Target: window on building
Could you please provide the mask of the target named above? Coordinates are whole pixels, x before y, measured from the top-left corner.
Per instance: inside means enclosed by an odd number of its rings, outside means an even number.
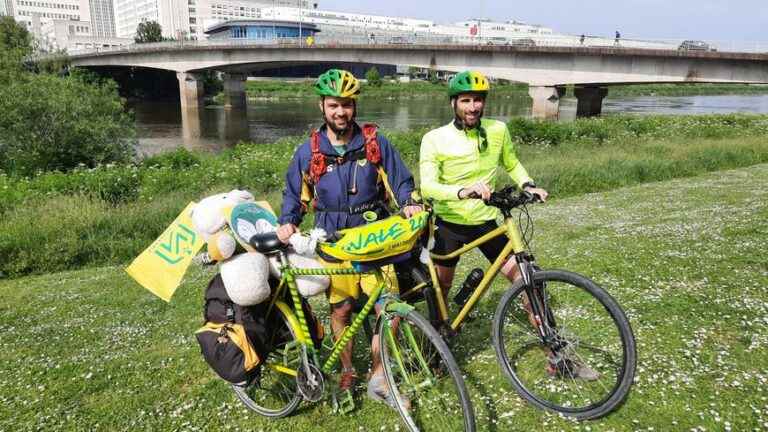
[[[190,17],[189,19],[189,23],[191,24],[195,24],[197,23],[196,21],[196,17]]]

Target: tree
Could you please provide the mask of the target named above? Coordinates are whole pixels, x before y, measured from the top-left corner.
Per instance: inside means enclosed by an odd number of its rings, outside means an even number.
[[[6,85],[0,87],[0,169],[12,175],[34,175],[37,171],[60,170],[69,170],[81,164],[91,167],[99,164],[130,161],[133,156],[136,142],[135,126],[132,117],[126,112],[123,100],[118,96],[115,81],[94,79],[91,75],[75,72],[65,77],[48,74],[36,74],[24,72],[14,76]]]
[[[155,21],[144,21],[138,24],[134,40],[136,44],[144,43],[162,42],[164,39],[162,35],[162,29],[159,23]]]
[[[24,26],[16,22],[14,18],[7,16],[0,16],[0,74],[21,71],[24,58],[33,52],[34,45],[32,36]],[[8,79],[0,76],[0,81]]]
[[[365,74],[366,79],[369,85],[377,87],[382,85],[382,80],[379,72],[376,67],[371,67]]]

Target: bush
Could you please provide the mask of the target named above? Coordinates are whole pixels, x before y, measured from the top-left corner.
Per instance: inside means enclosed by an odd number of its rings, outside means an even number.
[[[116,86],[113,81],[90,82],[86,77],[76,74],[64,78],[51,75],[23,73],[18,75],[5,86],[0,86],[0,151],[0,169],[12,175],[30,175],[38,171],[70,170],[80,165],[91,167],[105,163],[129,161],[134,154],[135,142],[135,127],[132,117],[126,113],[123,102],[118,96]]]
[[[382,80],[379,72],[376,67],[372,67],[365,73],[365,77],[369,85],[376,87],[382,86]]]

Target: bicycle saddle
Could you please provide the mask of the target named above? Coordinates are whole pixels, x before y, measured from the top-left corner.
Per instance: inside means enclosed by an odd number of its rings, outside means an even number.
[[[288,245],[280,241],[277,236],[276,232],[271,232],[269,233],[257,234],[252,236],[249,240],[249,244],[258,252],[265,254],[275,253],[288,247]]]

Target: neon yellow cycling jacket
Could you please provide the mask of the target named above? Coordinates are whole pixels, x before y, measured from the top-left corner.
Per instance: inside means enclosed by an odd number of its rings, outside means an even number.
[[[423,137],[420,152],[420,162],[421,192],[424,198],[432,198],[434,211],[443,220],[457,224],[477,225],[489,220],[494,220],[498,215],[497,208],[486,206],[481,199],[458,200],[458,190],[482,181],[493,189],[496,185],[497,169],[503,167],[518,186],[532,180],[516,156],[510,134],[504,122],[488,119],[481,119],[481,124],[486,134],[487,144],[483,144],[483,140],[477,129],[460,130],[452,123],[431,131]]]

